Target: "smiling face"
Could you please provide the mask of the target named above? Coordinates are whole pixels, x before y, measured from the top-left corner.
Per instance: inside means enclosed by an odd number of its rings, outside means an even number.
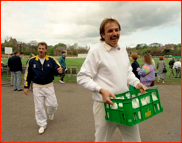
[[[118,23],[112,22],[106,24],[104,30],[105,28],[104,34],[101,34],[101,35],[104,39],[107,44],[115,48],[119,45],[117,44],[120,37],[120,30],[118,25],[116,24]]]

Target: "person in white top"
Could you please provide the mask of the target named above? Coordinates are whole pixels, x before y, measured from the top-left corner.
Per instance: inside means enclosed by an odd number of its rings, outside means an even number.
[[[181,64],[180,59],[176,59],[178,60],[174,63],[173,68],[174,69],[176,70],[176,74],[175,78],[177,78],[181,70]]]
[[[152,55],[150,55],[152,60],[152,64],[154,68],[155,71],[155,62],[152,58]]]
[[[92,92],[92,97],[94,101],[93,110],[94,117],[95,123],[95,142],[106,142],[110,141],[110,139],[116,128],[119,127],[122,135],[122,142],[141,142],[138,125],[130,127],[118,124],[111,122],[105,120],[105,112],[104,103],[113,104],[109,97],[117,98],[114,96],[117,94],[123,93],[129,90],[127,84],[129,84],[137,88],[137,89],[146,90],[146,86],[140,83],[140,81],[135,76],[132,71],[132,70],[126,49],[122,48],[118,45],[118,41],[120,37],[120,30],[121,30],[119,22],[116,20],[111,18],[107,18],[102,21],[100,26],[100,30],[101,42],[96,46],[90,49],[86,59],[83,64],[77,76],[77,81],[79,85]]]

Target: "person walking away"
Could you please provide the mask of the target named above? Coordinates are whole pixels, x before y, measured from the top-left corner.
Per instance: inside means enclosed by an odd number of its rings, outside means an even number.
[[[175,58],[172,58],[172,60],[170,60],[169,64],[170,72],[169,77],[171,77],[171,73],[174,77],[173,67],[175,62]]]
[[[63,84],[64,83],[65,83],[63,80],[65,76],[66,66],[66,61],[65,63],[66,56],[66,52],[64,51],[62,51],[62,56],[60,56],[59,61],[60,64],[63,69],[61,75],[60,73],[61,78],[60,78],[59,82]]]
[[[140,82],[146,86],[146,87],[150,87],[153,81],[155,81],[155,72],[154,68],[152,64],[152,60],[150,54],[146,53],[148,54],[144,54],[144,57],[143,55],[142,59],[144,63],[142,67],[141,68],[137,68],[138,74],[139,76],[140,74]]]
[[[13,73],[14,79],[13,83],[14,89],[14,91],[22,91],[24,90],[20,88],[21,80],[22,68],[22,64],[20,56],[19,58],[19,53],[20,52],[16,51],[14,52],[14,56],[9,59],[8,62],[8,66],[10,67],[10,71],[14,72]]]
[[[176,78],[178,78],[178,74],[180,79],[181,75],[180,77],[181,68],[181,64],[180,59],[176,59],[178,60],[174,63],[173,69],[175,69],[176,73],[175,79]]]
[[[166,74],[167,73],[163,72],[163,69],[167,66],[166,62],[165,62],[163,57],[160,57],[158,62],[157,65],[157,73],[158,81],[156,82],[160,82],[160,79],[162,79],[162,83],[164,83],[164,79],[166,78]]]
[[[118,45],[118,41],[120,37],[120,30],[121,30],[119,22],[115,19],[111,18],[107,18],[102,21],[100,26],[100,30],[101,42],[94,47],[90,48],[87,56],[77,76],[77,83],[86,89],[92,92],[92,97],[94,101],[93,110],[95,125],[95,142],[106,142],[110,141],[110,139],[116,128],[118,127],[121,133],[123,143],[124,142],[141,142],[138,124],[131,127],[111,122],[105,120],[105,110],[104,103],[113,104],[109,97],[117,98],[114,96],[117,94],[123,93],[129,90],[127,85],[129,84],[133,86],[138,89],[146,90],[146,86],[140,83],[139,79],[135,77],[134,73],[132,72],[132,68],[130,63],[126,49],[122,48]]]
[[[47,112],[49,115],[49,119],[52,120],[54,119],[54,113],[56,112],[58,105],[55,93],[53,84],[54,76],[60,74],[62,71],[61,67],[57,60],[47,55],[47,44],[44,42],[40,42],[37,49],[38,51],[38,55],[34,57],[31,58],[28,62],[26,67],[24,87],[24,92],[27,96],[29,93],[29,87],[32,80],[33,82],[33,90],[35,109],[35,117],[36,121],[39,126],[38,134],[39,133],[40,134],[44,133],[45,130],[47,125],[47,119],[46,112],[44,106],[44,102],[47,107]]]
[[[10,58],[12,57],[14,56],[13,52],[10,56],[12,56],[9,58],[8,59],[6,63],[6,64],[10,69],[11,77],[11,86],[13,86],[14,78],[14,74],[11,68],[10,67],[10,65],[8,65],[8,62]]]
[[[132,71],[139,80],[140,80],[140,76],[138,75],[137,68],[139,68],[140,67],[138,62],[137,61],[138,55],[134,53],[132,55],[131,53],[131,58],[132,62],[131,67],[132,65]],[[130,85],[129,86],[129,90],[132,90],[136,88]]]

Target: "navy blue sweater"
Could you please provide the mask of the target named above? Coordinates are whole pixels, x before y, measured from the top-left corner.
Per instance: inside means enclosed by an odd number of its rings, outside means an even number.
[[[140,76],[138,75],[137,68],[139,68],[139,65],[137,61],[134,61],[131,66],[132,66],[133,70],[132,71],[139,80],[140,80]]]
[[[14,56],[10,58],[9,57],[8,64],[8,65],[10,69],[10,71],[14,72],[18,71],[22,71],[22,65],[21,58],[18,56]]]
[[[54,80],[54,75],[58,75],[58,71],[56,70],[60,67],[60,63],[59,65],[58,61],[51,57],[46,55],[45,60],[43,65],[41,65],[40,61],[38,56],[37,56],[30,58],[30,59],[27,65],[25,75],[25,79],[24,88],[28,88],[30,86],[30,82],[33,81],[34,83],[44,85],[50,83]]]

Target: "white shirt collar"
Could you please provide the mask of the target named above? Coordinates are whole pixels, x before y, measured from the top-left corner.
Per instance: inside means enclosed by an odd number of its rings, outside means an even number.
[[[112,47],[104,42],[103,43],[104,47],[108,52],[113,48],[115,47]],[[117,48],[114,48],[120,50],[121,49],[119,45],[118,44]]]

